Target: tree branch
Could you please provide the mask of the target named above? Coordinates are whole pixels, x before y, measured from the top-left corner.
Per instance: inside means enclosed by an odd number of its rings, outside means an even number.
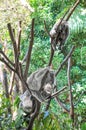
[[[51,37],[49,32],[47,28],[46,21],[44,19],[44,24],[45,30],[50,37]]]
[[[68,67],[67,74],[68,80],[68,84],[70,92],[69,96],[70,94],[70,106],[71,106],[70,110],[70,114],[71,118],[73,121],[74,123],[74,111],[73,98],[71,85],[70,80],[70,72],[71,60],[71,56],[68,60]]]
[[[63,91],[68,87],[63,87],[62,89],[55,92],[49,97],[44,100],[46,100],[50,98],[54,98]]]
[[[56,99],[56,100],[63,109],[69,114],[70,112],[62,102],[57,96]]]
[[[10,23],[7,24],[10,36],[11,40],[13,44],[14,51],[15,63],[15,70],[18,70],[19,57],[17,49],[17,45],[16,41],[14,37],[13,30]]]
[[[54,54],[55,51],[54,50],[51,45],[51,50],[50,54],[51,52],[49,61],[48,66],[51,66]]]
[[[27,79],[28,72],[30,63],[31,55],[33,45],[34,37],[34,20],[36,19],[32,19],[32,25],[31,32],[31,36],[29,48],[28,50],[26,62],[26,66],[24,74],[24,78]]]
[[[17,47],[16,42],[14,37],[13,30],[10,23],[7,24],[7,25],[9,32],[11,40],[12,41],[14,50],[15,60],[16,62],[17,52]]]
[[[68,14],[68,15],[65,20],[68,21],[70,17],[79,3],[80,3],[80,0],[77,0],[73,7],[71,8]]]
[[[63,88],[59,90],[51,95],[51,98],[54,98],[55,97],[67,88],[68,87],[63,87]]]
[[[14,73],[13,71],[11,76],[9,88],[10,88],[9,91],[10,96],[12,93],[14,80],[15,76],[15,71]]]
[[[16,73],[16,70],[9,65],[4,59],[5,58],[0,58],[0,62],[1,60],[8,68]]]
[[[0,50],[0,52],[7,61],[14,67],[14,63],[12,63],[2,50]]]
[[[75,48],[75,46],[72,46],[72,47],[69,53],[65,58],[63,61],[60,65],[58,69],[55,73],[55,76],[57,76],[57,75],[60,71],[66,62],[72,54]]]
[[[18,32],[18,37],[17,42],[17,46],[18,56],[20,53],[20,46],[21,34],[21,30],[22,32],[21,27],[21,21],[19,21]]]

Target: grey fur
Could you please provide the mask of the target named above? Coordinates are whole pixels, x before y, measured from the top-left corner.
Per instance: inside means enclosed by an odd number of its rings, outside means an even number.
[[[56,45],[60,47],[60,50],[62,46],[63,46],[67,39],[69,34],[69,29],[68,22],[64,20],[64,22],[63,20],[60,26],[58,26],[59,24],[59,22],[55,23],[53,27],[50,32],[51,40],[50,38],[52,47],[55,51],[56,48]]]
[[[55,82],[55,78],[54,71],[48,67],[44,67],[46,68],[42,68],[38,70],[31,74],[27,80],[27,82],[28,86],[31,91],[33,96],[40,102],[43,102],[45,99],[46,98],[51,94],[51,91],[53,91],[53,86]],[[51,90],[49,90],[50,87]]]
[[[20,101],[21,101],[19,105],[19,107],[23,109],[25,112],[30,113],[32,110],[33,102],[32,104],[31,95],[30,97],[29,93],[27,89],[24,93],[25,94],[20,95]]]
[[[45,101],[45,99],[46,99],[52,94],[56,81],[54,71],[48,67],[44,67],[46,68],[42,68],[32,73],[27,79],[27,83],[30,90],[31,90],[32,96],[36,98],[36,101],[37,99],[40,103]],[[32,113],[31,112],[33,105],[33,99],[31,97],[31,95],[30,95],[28,90],[26,90],[24,94],[20,96],[21,104],[20,102],[20,107],[26,112]]]

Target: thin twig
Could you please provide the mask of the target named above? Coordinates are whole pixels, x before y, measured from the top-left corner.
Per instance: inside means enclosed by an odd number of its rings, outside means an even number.
[[[63,87],[62,89],[55,92],[49,97],[47,99],[56,97],[56,96],[66,89],[68,87]],[[46,100],[46,99],[45,98],[45,100]]]
[[[49,32],[47,28],[46,21],[44,19],[44,26],[46,31],[49,37],[50,36],[51,37]]]
[[[59,90],[51,95],[51,98],[54,98],[55,97],[67,88],[68,87],[64,87],[60,90]]]
[[[19,25],[18,29],[19,27],[18,32],[18,37],[17,42],[17,46],[18,56],[20,53],[20,46],[21,34],[21,30],[22,32],[21,27],[21,21],[19,21]]]
[[[14,66],[14,63],[11,63],[13,62],[9,60],[9,59],[1,49],[0,52],[7,61],[13,66]]]
[[[5,61],[4,58],[0,58],[0,62],[1,60],[8,68],[16,73],[16,70],[9,65],[8,62]]]
[[[74,103],[74,107],[77,106],[81,99],[84,93],[85,93],[86,96],[86,91],[82,91],[79,95],[78,100]]]
[[[56,99],[56,100],[63,109],[69,114],[70,112],[63,103],[57,96]]]
[[[72,47],[70,51],[63,61],[60,65],[58,69],[55,73],[55,76],[57,76],[57,75],[60,71],[66,62],[72,54],[75,48],[75,46],[72,46]]]
[[[32,19],[32,23],[31,32],[31,36],[30,43],[29,47],[26,61],[26,65],[24,74],[24,78],[27,79],[28,72],[30,63],[31,55],[33,45],[34,37],[34,20],[36,19]]]

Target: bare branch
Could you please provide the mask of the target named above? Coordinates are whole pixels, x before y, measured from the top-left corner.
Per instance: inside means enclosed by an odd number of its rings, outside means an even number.
[[[63,92],[67,87],[62,88],[61,90],[57,91],[47,98],[47,99],[44,100],[48,100],[48,103],[47,105],[45,111],[47,111],[50,105],[50,103],[52,98],[55,98],[55,97],[58,98],[58,95]],[[59,103],[62,104],[62,103]],[[61,105],[64,106],[64,105]],[[60,101],[61,102],[61,101]],[[65,107],[64,108],[65,108]]]
[[[26,66],[24,74],[24,78],[27,79],[28,72],[30,63],[31,55],[33,45],[34,37],[34,20],[36,19],[32,19],[32,23],[31,34],[30,44],[29,47],[26,61]]]
[[[77,7],[80,2],[80,0],[77,0],[73,7],[71,8],[68,14],[68,15],[65,20],[68,21],[70,17],[74,11],[76,7]]]
[[[79,95],[79,97],[77,101],[77,102],[74,103],[74,107],[77,106],[81,99],[84,93],[86,96],[86,91],[82,91]]]
[[[9,88],[10,88],[9,91],[10,96],[11,95],[13,87],[14,80],[15,76],[15,71],[14,73],[13,71],[11,76]]]
[[[68,68],[67,73],[68,81],[68,85],[71,91],[71,87],[70,78],[70,68],[71,64],[70,61],[71,63],[71,58],[69,56],[68,63]]]
[[[15,63],[15,70],[18,70],[19,58],[18,50],[17,49],[17,45],[14,35],[13,30],[10,23],[7,24],[10,36],[11,40],[13,44],[14,51]]]
[[[63,109],[69,114],[70,112],[62,102],[57,96],[56,99],[56,100]]]
[[[75,48],[75,46],[72,46],[71,50],[70,51],[63,61],[60,65],[58,69],[55,73],[55,76],[57,76],[57,75],[60,71],[66,62],[69,58],[69,56],[70,58]]]
[[[4,63],[8,68],[16,73],[16,70],[9,65],[8,62],[5,61],[4,58],[0,58],[0,61]]]
[[[51,98],[54,98],[55,97],[67,88],[68,87],[64,87],[60,90],[59,90],[51,95]]]
[[[23,76],[23,72],[21,63],[19,63],[19,72],[21,76],[22,78]]]
[[[55,92],[50,96],[49,97],[44,100],[46,100],[50,98],[54,98],[55,97],[67,88],[68,87],[63,87],[62,89]]]
[[[22,32],[21,27],[21,21],[19,21],[19,25],[18,29],[19,27],[18,32],[18,37],[17,42],[17,46],[18,56],[20,53],[20,46],[21,34],[21,30]]]
[[[73,121],[74,123],[74,111],[73,98],[71,85],[70,80],[70,72],[71,60],[71,56],[68,60],[68,68],[67,72],[68,80],[68,84],[70,91],[70,95],[69,93],[70,97],[70,106],[71,106],[70,110],[70,114],[71,118]]]
[[[23,73],[21,63],[19,63],[19,68],[18,72],[16,72],[20,80],[23,85],[24,89],[23,87],[23,90],[27,90],[25,89],[27,88],[31,96],[32,94],[32,93],[28,86],[28,85],[23,75]]]
[[[51,52],[49,61],[48,66],[51,66],[54,54],[54,51],[51,45]]]
[[[7,61],[13,66],[14,66],[14,62],[13,64],[1,49],[0,52]]]
[[[44,26],[47,33],[50,37],[51,37],[49,32],[47,28],[46,21],[44,19]]]
[[[17,49],[16,42],[14,37],[13,30],[10,23],[7,24],[10,36],[11,40],[13,44],[14,51],[15,59],[16,59],[17,55]],[[15,61],[16,61],[16,60],[15,60]]]

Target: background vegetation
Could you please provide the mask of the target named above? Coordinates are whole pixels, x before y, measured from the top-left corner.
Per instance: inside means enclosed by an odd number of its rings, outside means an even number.
[[[7,22],[11,22],[13,27],[17,29],[17,25],[19,20],[22,20],[22,27],[23,33],[22,31],[21,48],[21,55],[20,59],[22,60],[27,51],[29,40],[31,24],[31,19],[35,17],[35,36],[34,43],[31,60],[29,74],[41,67],[45,67],[48,63],[49,58],[50,54],[50,42],[49,37],[46,32],[44,26],[44,20],[46,21],[47,27],[49,31],[57,20],[62,17],[65,11],[72,6],[75,1],[76,0],[28,0],[27,3],[31,5],[32,9],[34,9],[34,12],[30,11],[32,10],[27,10],[24,6],[20,6],[20,1],[16,0],[11,0],[8,2],[2,0],[0,3],[1,7],[0,8],[0,16],[1,14],[0,21],[0,48],[4,48],[4,50],[6,46],[6,53],[11,60],[13,61],[13,55],[12,44],[10,40],[7,28]],[[60,64],[69,51],[72,46],[73,45],[77,46],[76,47],[72,57],[71,72],[71,81],[74,99],[73,100],[74,104],[76,104],[74,109],[75,113],[75,130],[85,130],[86,128],[86,73],[86,2],[85,0],[81,0],[79,5],[75,11],[74,12],[69,21],[70,33],[66,43],[64,49],[63,53],[61,53],[57,50],[54,57],[53,62],[53,69],[57,69],[57,68]],[[0,130],[18,130],[27,125],[27,120],[23,115],[23,114],[22,110],[18,109],[19,101],[18,95],[17,94],[13,101],[14,91],[7,99],[4,86],[1,82],[0,83]],[[34,126],[34,130],[67,130],[72,130],[72,122],[70,118],[66,112],[64,112],[62,108],[53,100],[51,103],[50,107],[48,112],[44,112],[44,110],[45,106],[43,105],[41,109],[41,113],[36,121],[35,120]],[[67,86],[66,64],[59,74],[57,78],[58,89],[59,89],[63,86]],[[63,94],[62,94],[60,98],[64,101],[65,101],[66,105],[68,108],[70,107],[68,103],[68,94],[67,92]],[[10,75],[7,70],[7,73],[8,87],[10,83]],[[16,119],[13,120],[13,114],[17,109],[17,115]],[[10,108],[14,111],[10,113]],[[1,81],[1,77],[0,76],[0,80]],[[78,99],[80,99],[79,101],[78,103]]]

